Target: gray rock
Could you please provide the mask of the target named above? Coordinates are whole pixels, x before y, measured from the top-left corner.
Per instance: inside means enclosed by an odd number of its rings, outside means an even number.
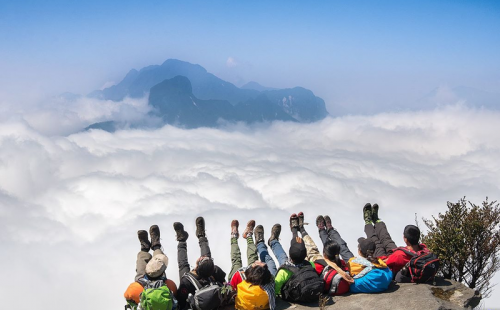
[[[474,290],[469,288],[462,284],[451,280],[437,279],[436,285],[418,284],[413,284],[409,283],[392,285],[386,292],[374,294],[354,294],[329,298],[324,309],[347,310],[369,309],[378,310],[395,310],[399,309],[412,310],[420,309],[431,310],[443,310],[472,309],[478,305],[482,298],[480,294]],[[277,299],[277,310],[287,309],[302,310],[319,309],[318,303],[303,305],[293,304]]]

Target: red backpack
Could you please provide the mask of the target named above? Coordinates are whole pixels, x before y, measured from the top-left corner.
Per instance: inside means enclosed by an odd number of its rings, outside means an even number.
[[[394,250],[401,250],[406,254],[411,256],[410,260],[401,271],[403,275],[407,276],[411,278],[411,282],[416,283],[422,283],[433,282],[436,274],[440,266],[440,261],[438,257],[433,253],[429,251],[422,250],[415,253],[410,251],[403,247],[401,247]]]

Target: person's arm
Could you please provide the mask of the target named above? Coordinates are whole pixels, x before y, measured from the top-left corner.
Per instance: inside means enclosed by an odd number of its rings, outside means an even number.
[[[275,278],[275,293],[276,295],[280,295],[282,286],[288,281],[292,274],[292,272],[285,269],[280,269],[277,274]]]

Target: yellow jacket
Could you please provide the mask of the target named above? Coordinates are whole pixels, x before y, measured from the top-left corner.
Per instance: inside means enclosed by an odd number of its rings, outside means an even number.
[[[269,304],[269,298],[266,292],[258,285],[251,285],[248,281],[243,281],[237,285],[237,293],[235,301],[235,308],[238,310],[257,310],[270,309]]]

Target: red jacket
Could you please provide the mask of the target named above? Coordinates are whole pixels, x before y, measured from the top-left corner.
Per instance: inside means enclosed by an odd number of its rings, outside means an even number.
[[[395,248],[389,256],[381,258],[386,262],[388,267],[392,270],[393,274],[395,275],[411,260],[412,256],[404,252],[405,251],[397,250],[400,248]],[[420,249],[417,253],[410,248],[402,247],[410,252],[418,254],[418,255],[431,252],[430,251],[425,244],[419,244]]]
[[[323,278],[325,284],[324,288],[324,292],[332,296],[341,295],[345,294],[345,293],[349,292],[349,288],[350,284],[342,278],[335,278],[338,272],[329,266],[324,259],[314,261],[315,268],[318,275]],[[345,262],[342,259],[340,268],[345,271],[348,271],[348,268]],[[332,282],[336,285],[336,289],[334,288],[331,292],[332,286]]]

